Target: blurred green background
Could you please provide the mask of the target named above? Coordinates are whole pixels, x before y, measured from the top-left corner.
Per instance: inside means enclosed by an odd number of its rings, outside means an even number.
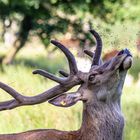
[[[133,65],[131,69],[128,73],[123,91],[122,100],[122,108],[126,122],[124,134],[124,139],[129,140],[140,140],[140,93],[140,78],[139,74],[140,70],[140,1],[136,0],[131,1],[129,0],[75,0],[77,1],[67,0],[64,1],[56,0],[0,0],[0,77],[0,81],[4,82],[13,87],[22,94],[30,96],[38,94],[54,86],[56,83],[53,82],[40,76],[33,76],[31,71],[41,68],[59,76],[58,70],[63,69],[68,71],[68,65],[66,59],[63,54],[52,45],[50,43],[50,39],[56,39],[67,45],[68,48],[72,51],[76,58],[80,69],[83,70],[87,70],[90,62],[89,58],[83,54],[83,49],[87,48],[88,49],[93,50],[95,45],[93,38],[88,31],[91,27],[95,29],[102,35],[104,46],[102,56],[105,57],[105,55],[113,50],[119,50],[123,48],[127,48],[132,52],[134,59]],[[38,105],[22,107],[7,111],[0,112],[0,133],[12,133],[41,128],[54,128],[64,130],[74,130],[79,128],[81,123],[81,118],[82,104],[79,103],[72,107],[64,109],[52,106],[46,102]],[[3,101],[11,98],[8,94],[1,90],[0,91],[0,100]]]

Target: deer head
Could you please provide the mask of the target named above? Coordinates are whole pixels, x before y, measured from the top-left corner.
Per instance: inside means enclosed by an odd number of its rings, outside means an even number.
[[[94,29],[90,31],[96,39],[97,45],[95,53],[93,53],[87,50],[84,51],[85,53],[93,58],[91,66],[91,69],[87,73],[79,71],[77,67],[75,59],[71,52],[65,47],[60,43],[58,41],[52,40],[51,43],[53,44],[63,51],[68,60],[70,70],[69,74],[63,71],[59,71],[63,76],[63,78],[59,78],[43,70],[37,70],[33,71],[33,74],[39,74],[56,82],[60,84],[36,96],[29,97],[25,96],[22,95],[7,85],[1,82],[0,83],[0,88],[1,88],[10,94],[14,99],[0,103],[0,110],[3,110],[12,109],[19,106],[28,105],[32,105],[44,102],[49,100],[49,103],[53,104],[57,106],[68,107],[74,104],[78,101],[82,101],[86,104],[91,104],[95,102],[95,101],[104,102],[106,103],[119,101],[127,71],[131,66],[132,62],[132,57],[130,53],[127,49],[122,50],[114,57],[110,60],[104,63],[101,61],[102,41],[99,35]],[[80,85],[79,89],[75,92],[71,93],[66,93],[67,91],[76,85]]]
[[[68,107],[74,104],[78,101],[83,101],[85,105],[86,104],[92,104],[95,102],[103,102],[107,104],[110,103],[115,103],[117,102],[119,106],[120,104],[120,100],[121,94],[127,71],[131,66],[132,64],[132,56],[129,51],[128,49],[121,50],[117,55],[110,60],[104,63],[102,63],[100,58],[102,46],[102,42],[100,36],[93,30],[91,30],[91,32],[95,37],[97,41],[97,48],[94,55],[93,53],[86,50],[84,52],[89,55],[93,57],[92,66],[91,64],[91,69],[86,73],[78,71],[78,77],[81,81],[81,85],[77,91],[78,92],[62,94],[48,101],[52,104],[54,105],[64,107]]]

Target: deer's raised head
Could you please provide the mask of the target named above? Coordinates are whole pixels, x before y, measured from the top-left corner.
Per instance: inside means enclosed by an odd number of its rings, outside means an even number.
[[[93,53],[87,50],[84,51],[85,53],[93,58],[91,66],[91,69],[87,73],[79,71],[74,57],[70,51],[60,43],[58,41],[52,40],[51,43],[53,44],[63,51],[63,52],[67,58],[69,63],[70,72],[69,74],[63,71],[59,71],[63,76],[63,78],[59,78],[43,70],[36,70],[32,73],[35,74],[39,74],[52,80],[60,84],[56,86],[51,89],[46,91],[43,93],[36,96],[29,97],[21,95],[16,91],[7,85],[1,82],[0,83],[0,88],[1,88],[10,94],[14,99],[0,103],[0,110],[5,110],[14,108],[19,106],[36,104],[49,100],[49,103],[53,104],[57,106],[68,107],[74,104],[78,101],[81,100],[85,102],[83,103],[92,103],[96,100],[97,101],[102,101],[107,103],[110,102],[119,100],[122,90],[127,70],[131,67],[132,61],[132,57],[130,53],[127,49],[121,51],[114,57],[109,61],[104,63],[102,62],[101,57],[102,45],[102,41],[99,35],[95,30],[91,30],[90,32],[92,33],[95,38],[97,43],[97,47],[96,48],[95,53]],[[79,89],[75,92],[71,93],[66,93],[67,91],[76,85],[80,85]]]
[[[100,101],[105,103],[116,102],[119,104],[123,86],[125,79],[127,71],[131,66],[132,64],[132,56],[129,51],[128,49],[121,50],[117,55],[110,60],[104,63],[102,61],[100,57],[101,55],[102,45],[102,41],[99,35],[96,31],[93,30],[89,31],[93,34],[96,39],[97,43],[97,47],[95,53],[93,53],[87,50],[84,51],[85,53],[93,58],[92,62],[91,69],[86,73],[79,71],[77,72],[77,76],[80,80],[81,81],[81,85],[77,92],[65,94],[59,96],[49,101],[51,103],[57,106],[66,107],[70,106],[74,104],[78,101],[80,100],[84,101],[84,103],[92,104],[95,102]]]

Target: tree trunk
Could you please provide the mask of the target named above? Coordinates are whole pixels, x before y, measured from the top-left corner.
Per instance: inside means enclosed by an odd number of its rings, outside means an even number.
[[[12,64],[13,61],[16,55],[19,51],[25,44],[27,40],[29,33],[29,32],[32,28],[32,20],[31,16],[27,15],[25,15],[25,16],[21,24],[21,25],[18,38],[16,40],[13,45],[13,46],[6,55],[3,59],[2,62],[4,64]]]
[[[8,64],[12,64],[13,63],[13,61],[17,53],[18,53],[18,52],[24,45],[25,44],[26,40],[23,41],[17,40],[15,41],[15,43],[14,43],[15,45],[14,46],[10,48],[9,52],[6,54],[6,56],[3,58],[2,63],[8,65]],[[16,45],[16,44],[18,44]],[[17,42],[17,43],[16,43]]]
[[[18,50],[14,47],[12,47],[9,52],[3,59],[2,63],[7,65],[12,64],[13,61],[19,49]]]

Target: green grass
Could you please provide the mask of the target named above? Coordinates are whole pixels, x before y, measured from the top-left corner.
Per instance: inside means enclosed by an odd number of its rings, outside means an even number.
[[[127,87],[125,86],[124,88],[122,102],[123,108],[122,106],[124,114],[126,123],[125,126],[125,139],[128,140],[139,140],[140,138],[140,132],[139,134],[140,126],[140,112],[139,114],[140,110],[140,82],[138,86],[138,83],[132,84],[131,86]]]

